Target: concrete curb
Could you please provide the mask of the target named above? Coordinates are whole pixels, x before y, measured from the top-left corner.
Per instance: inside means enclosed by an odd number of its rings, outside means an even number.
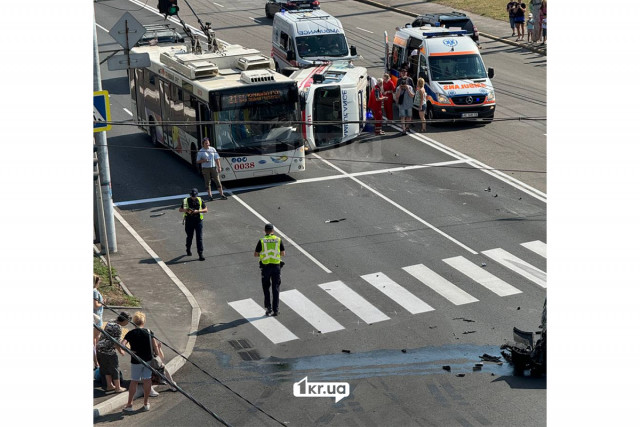
[[[201,310],[195,298],[182,282],[178,278],[146,243],[124,219],[116,209],[114,214],[118,221],[123,225],[164,271],[185,296],[192,308],[192,316],[189,335],[185,351],[165,364],[166,367],[172,375],[180,369],[186,362],[186,360],[191,354],[195,345]],[[94,418],[111,412],[124,406],[128,399],[128,393],[121,393],[93,407]]]
[[[519,47],[536,53],[541,54],[546,56],[546,49],[542,50],[534,46],[527,46],[507,39],[482,32],[479,32],[480,35],[487,38],[517,47]],[[387,5],[371,0],[354,0],[358,2],[367,4],[372,6],[399,13],[412,17],[416,17],[420,15],[416,13],[407,11],[406,10]]]

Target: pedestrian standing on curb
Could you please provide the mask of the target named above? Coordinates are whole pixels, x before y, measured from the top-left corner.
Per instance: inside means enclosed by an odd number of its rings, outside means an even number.
[[[533,32],[535,23],[532,12],[531,14],[530,12],[529,15],[526,25],[527,23],[527,36],[528,42],[532,42]]]
[[[391,79],[389,73],[384,73],[383,77],[382,92],[386,99],[384,101],[384,112],[387,120],[392,121],[394,116],[393,110],[393,106],[394,102],[393,95],[396,89],[395,84]]]
[[[200,164],[202,168],[202,172],[210,201],[214,200],[213,199],[211,187],[211,181],[214,181],[222,200],[226,200],[227,198],[224,193],[219,175],[222,170],[220,161],[220,157],[215,148],[210,146],[210,142],[208,136],[202,139],[202,148],[197,152],[196,163]]]
[[[512,36],[516,36],[515,30],[516,26],[515,25],[515,16],[516,8],[519,3],[515,1],[511,1],[507,4],[506,9],[507,11],[509,16],[509,20],[510,26],[512,30]]]
[[[285,254],[285,249],[280,237],[274,235],[274,226],[268,222],[264,227],[265,235],[257,243],[254,254],[255,257],[260,257],[260,262],[262,285],[264,296],[265,315],[279,316],[279,290],[281,282],[281,266],[285,264],[280,260]],[[271,299],[270,291],[270,287],[273,295]]]
[[[186,252],[187,256],[192,256],[191,249],[194,231],[196,236],[196,244],[200,262],[205,260],[203,253],[203,242],[202,238],[203,232],[203,214],[208,212],[205,202],[199,197],[197,188],[193,188],[190,192],[190,196],[184,199],[179,211],[183,213],[183,222],[185,226],[186,238]]]
[[[146,320],[146,315],[141,312],[136,312],[133,317],[133,322],[137,327],[126,334],[121,343],[124,347],[129,344],[132,352],[137,356],[148,364],[153,357],[153,354],[158,352],[157,341],[153,336],[153,332],[144,328]],[[142,382],[144,392],[143,411],[150,411],[149,398],[152,384],[151,375],[151,369],[140,362],[132,356],[131,361],[131,379],[127,404],[123,409],[124,412],[134,412],[132,404],[138,386],[138,382]]]
[[[526,3],[518,3],[516,10],[515,18],[514,19],[518,36],[516,41],[524,41],[524,28],[526,8]]]
[[[107,386],[106,391],[114,391],[118,393],[126,391],[126,389],[120,386],[120,381],[119,360],[116,352],[125,355],[125,351],[106,335],[108,335],[118,342],[122,339],[122,327],[127,326],[131,320],[131,316],[125,312],[121,312],[119,316],[115,319],[111,320],[106,324],[96,347],[98,362],[99,360],[101,375],[105,376]]]
[[[368,108],[372,111],[374,122],[375,135],[384,135],[385,133],[382,129],[382,107],[383,103],[386,99],[386,97],[382,95],[382,89],[380,80],[378,80],[374,87],[373,87],[369,96]]]
[[[93,274],[93,313],[98,316],[99,320],[98,326],[102,328],[103,322],[103,317],[102,319],[103,314],[104,304],[106,303],[106,299],[102,295],[98,289],[101,279],[97,274]]]

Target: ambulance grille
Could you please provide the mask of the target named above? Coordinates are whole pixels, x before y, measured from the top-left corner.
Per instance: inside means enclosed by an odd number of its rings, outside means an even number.
[[[475,105],[484,103],[486,95],[479,95],[463,95],[451,97],[452,102],[456,105]]]

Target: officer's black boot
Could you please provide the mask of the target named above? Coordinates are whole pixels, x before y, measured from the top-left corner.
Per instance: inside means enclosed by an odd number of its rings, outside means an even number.
[[[205,256],[204,258],[203,253],[199,253],[199,259],[200,261],[204,261],[205,260]]]

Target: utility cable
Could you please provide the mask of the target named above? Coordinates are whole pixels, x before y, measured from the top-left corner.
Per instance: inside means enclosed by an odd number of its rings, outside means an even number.
[[[284,427],[287,427],[287,425],[266,412],[243,396],[236,392],[213,375],[185,356],[168,344],[154,336],[154,338],[178,355],[209,377],[254,408],[276,422]],[[211,414],[217,419],[225,424],[224,420],[219,419],[216,415],[179,388],[174,383],[173,385],[177,388],[191,400]],[[103,307],[117,315],[119,315],[119,313],[109,306],[103,304]],[[143,362],[145,366],[149,367],[153,372],[158,373],[146,363]],[[136,328],[139,327],[129,320],[128,322]],[[160,375],[165,381],[169,382],[164,375]],[[99,329],[100,331],[105,332],[104,331],[94,324],[94,327]],[[137,357],[136,355],[137,360],[141,360]],[[117,344],[122,347],[120,343]]]

